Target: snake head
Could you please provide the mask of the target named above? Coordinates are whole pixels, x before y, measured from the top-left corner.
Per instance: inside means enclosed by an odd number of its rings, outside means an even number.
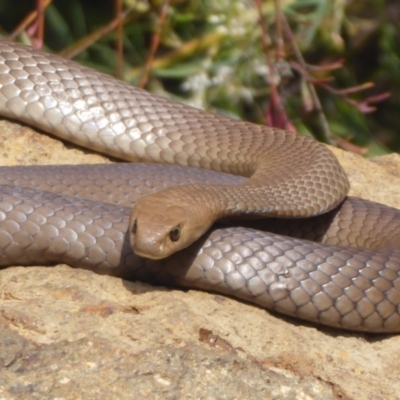
[[[180,250],[184,249],[198,239],[212,224],[205,223],[206,218],[200,218],[199,214],[190,209],[190,207],[180,205],[163,197],[159,198],[156,194],[145,196],[137,201],[131,213],[129,228],[130,242],[133,251],[139,256],[152,259],[160,259],[165,258]]]

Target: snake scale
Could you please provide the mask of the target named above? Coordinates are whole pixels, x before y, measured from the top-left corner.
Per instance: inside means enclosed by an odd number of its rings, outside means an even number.
[[[287,315],[334,327],[367,332],[400,332],[400,211],[380,204],[346,196],[349,187],[348,180],[333,154],[314,140],[285,131],[235,120],[174,103],[72,62],[22,45],[0,40],[0,115],[34,126],[71,142],[130,161],[147,163],[101,165],[2,167],[0,171],[0,266],[66,263],[70,265],[135,280],[223,293]]]

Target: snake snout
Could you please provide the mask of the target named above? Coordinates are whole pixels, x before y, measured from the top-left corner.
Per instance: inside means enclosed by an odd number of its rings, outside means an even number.
[[[165,202],[165,199],[160,199],[155,195],[151,195],[138,200],[132,211],[130,222],[130,241],[133,251],[140,256],[152,259],[160,259],[165,258],[191,244],[191,240],[188,244],[184,234],[184,230],[187,213],[184,208]]]

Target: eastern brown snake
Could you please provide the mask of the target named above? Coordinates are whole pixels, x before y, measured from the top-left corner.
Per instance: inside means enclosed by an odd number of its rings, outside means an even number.
[[[355,198],[344,199],[348,189],[347,179],[335,158],[325,147],[310,139],[287,132],[221,117],[162,99],[72,62],[27,47],[0,41],[0,115],[35,126],[80,145],[133,161],[160,162],[178,165],[122,164],[93,166],[3,167],[0,171],[0,266],[62,263],[152,283],[197,288],[224,293],[285,314],[336,327],[371,332],[400,332],[400,211],[378,204]],[[251,221],[252,227],[210,227],[215,219],[239,215],[253,214],[295,218]],[[185,168],[186,165],[216,170],[220,172]],[[135,201],[137,205],[129,223],[130,207]],[[251,177],[247,179],[222,173],[226,172]],[[154,196],[140,197],[156,191]]]

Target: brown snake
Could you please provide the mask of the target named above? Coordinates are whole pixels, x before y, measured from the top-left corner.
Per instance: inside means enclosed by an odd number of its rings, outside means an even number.
[[[124,164],[92,166],[4,167],[0,169],[0,266],[61,263],[148,282],[221,292],[285,314],[336,327],[371,332],[400,332],[400,211],[378,204],[355,198],[344,199],[348,190],[347,178],[333,155],[324,147],[311,139],[280,130],[247,123],[211,114],[163,99],[67,60],[16,44],[0,41],[0,115],[24,122],[83,146],[131,161],[159,162],[178,165]],[[241,215],[274,217],[250,222],[251,227],[210,227],[217,219]],[[181,166],[207,168],[218,172],[185,168]],[[135,203],[132,216],[129,209]],[[225,174],[241,175],[249,179]]]

